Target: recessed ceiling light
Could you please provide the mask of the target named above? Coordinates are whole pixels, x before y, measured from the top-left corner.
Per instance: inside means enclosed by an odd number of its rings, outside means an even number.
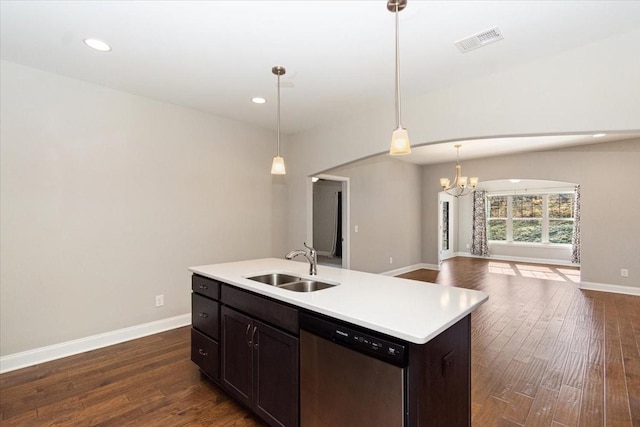
[[[251,99],[252,102],[258,104],[262,104],[266,103],[266,99],[259,97],[255,97]]]
[[[593,137],[596,138],[602,137],[606,135],[605,133],[597,133],[599,134],[594,134]]]
[[[105,42],[104,41],[92,38],[86,38],[83,40],[86,45],[91,48],[98,51],[105,52],[111,51],[111,46]]]

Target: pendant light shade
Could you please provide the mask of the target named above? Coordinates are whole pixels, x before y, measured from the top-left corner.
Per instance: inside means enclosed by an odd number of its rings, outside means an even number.
[[[390,148],[390,155],[405,155],[411,153],[410,143],[407,130],[401,125],[401,105],[400,82],[399,47],[399,20],[398,16],[399,12],[405,8],[407,4],[407,0],[388,0],[387,9],[391,12],[395,13],[395,26],[396,30],[395,35],[395,87],[396,97],[395,101],[396,111],[396,128],[393,132]]]
[[[400,127],[393,131],[390,152],[391,155],[403,155],[411,153],[411,149],[407,129]]]
[[[286,74],[286,69],[281,66],[273,66],[271,72],[277,76],[277,155],[273,158],[271,170],[271,174],[276,175],[286,175],[286,170],[284,160],[280,155],[280,76]]]
[[[282,175],[286,174],[286,170],[284,160],[283,158],[279,156],[275,156],[272,161],[271,174],[276,175]]]

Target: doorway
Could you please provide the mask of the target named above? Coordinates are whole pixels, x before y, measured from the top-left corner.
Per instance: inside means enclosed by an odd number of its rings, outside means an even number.
[[[439,201],[438,205],[439,209],[438,216],[438,251],[439,263],[454,256],[454,220],[456,209],[454,197],[441,191],[438,196]]]
[[[348,178],[324,175],[320,175],[311,179],[312,191],[312,217],[310,222],[313,247],[318,251],[318,264],[341,268],[348,268],[349,260],[348,229]]]

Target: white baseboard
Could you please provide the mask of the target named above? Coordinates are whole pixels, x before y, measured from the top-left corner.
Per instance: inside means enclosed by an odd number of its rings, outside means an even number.
[[[625,286],[619,285],[609,284],[605,284],[589,282],[580,282],[579,288],[583,290],[588,290],[606,292],[616,293],[636,296],[640,296],[640,287]]]
[[[383,272],[378,274],[389,276],[395,276],[406,273],[416,270],[421,269],[426,269],[440,271],[440,266],[432,264],[419,263],[421,264],[416,264],[389,271]]]
[[[186,314],[117,330],[91,336],[9,355],[0,357],[0,373],[8,372],[30,366],[77,354],[101,348],[177,328],[191,324],[191,313]]]
[[[454,256],[477,258],[500,261],[522,262],[529,263],[534,263],[565,266],[579,267],[581,265],[566,261],[554,259],[532,258],[524,257],[520,257],[497,255],[491,255],[487,257],[473,255],[468,252],[457,252]]]

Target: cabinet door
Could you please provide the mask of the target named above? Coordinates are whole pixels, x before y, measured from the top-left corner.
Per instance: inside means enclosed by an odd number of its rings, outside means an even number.
[[[254,365],[255,409],[259,415],[269,421],[271,425],[298,426],[298,373],[299,369],[298,356],[298,339],[286,333],[254,320],[257,329],[254,339]]]
[[[253,329],[252,319],[223,305],[221,311],[222,341],[221,348],[222,352],[221,381],[223,388],[246,405],[250,405],[253,399],[252,377],[253,353],[253,343],[250,342]]]

